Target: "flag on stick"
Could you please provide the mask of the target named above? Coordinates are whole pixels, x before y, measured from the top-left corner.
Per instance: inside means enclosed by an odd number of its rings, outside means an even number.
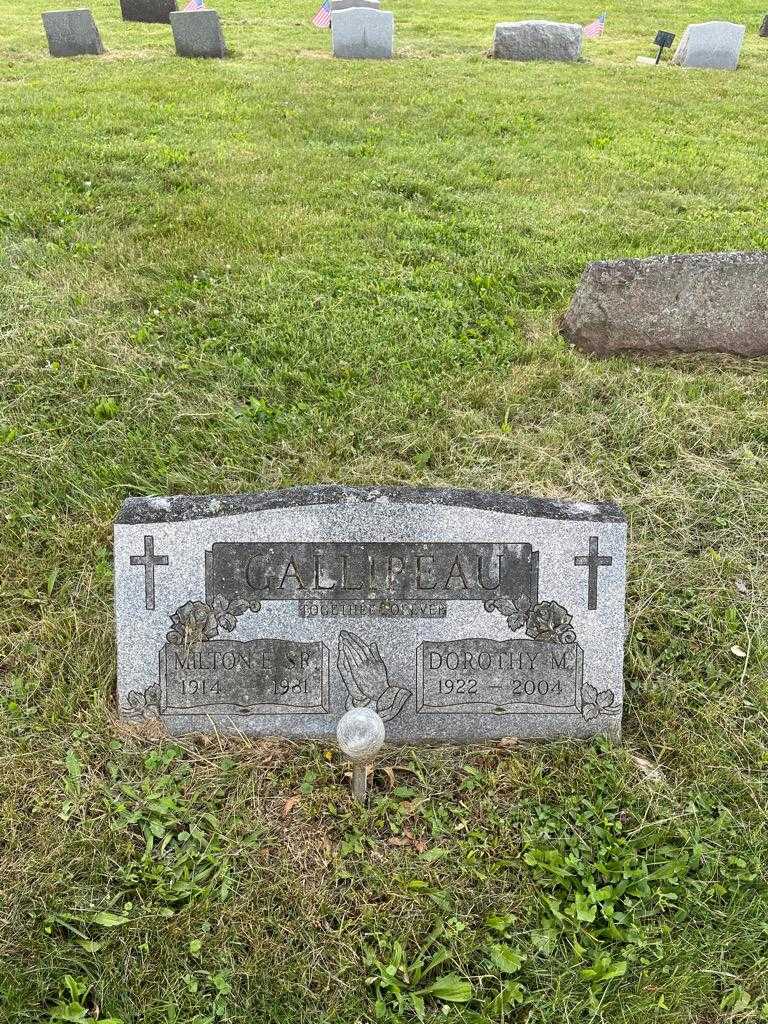
[[[330,27],[330,0],[325,0],[314,17],[312,23],[315,27],[324,29]]]
[[[588,38],[596,38],[604,34],[607,15],[607,12],[602,14],[593,22],[583,28],[583,35]]]
[[[204,0],[190,0],[182,9],[183,12],[191,12],[205,9],[204,8]]]

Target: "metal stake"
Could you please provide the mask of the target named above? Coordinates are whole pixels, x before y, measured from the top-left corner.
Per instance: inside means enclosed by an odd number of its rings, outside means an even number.
[[[352,771],[352,790],[354,798],[359,802],[365,803],[367,796],[367,764],[358,762],[353,762]]]

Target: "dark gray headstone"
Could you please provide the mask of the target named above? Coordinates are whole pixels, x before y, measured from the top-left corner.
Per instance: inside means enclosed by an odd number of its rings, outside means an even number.
[[[44,12],[42,18],[51,57],[68,57],[86,55],[101,55],[104,50],[98,29],[90,10],[84,9]]]
[[[332,739],[341,716],[352,707],[372,707],[387,721],[387,737],[392,742],[477,741],[507,737],[619,735],[622,711],[626,522],[618,508],[608,504],[549,501],[461,491],[320,487],[258,495],[128,499],[115,525],[115,578],[119,704],[124,718],[158,717],[173,734],[210,731]]]
[[[212,10],[205,9],[191,12],[171,12],[170,19],[177,54],[184,57],[215,58],[222,58],[226,56],[226,48],[222,32],[218,13]]]
[[[601,355],[623,350],[658,351],[720,351],[745,356],[768,355],[768,252],[687,254],[595,262],[586,269],[561,327],[565,337],[583,350]]]
[[[168,24],[170,20],[170,13],[177,10],[176,0],[120,0],[121,11],[123,20],[146,23],[161,23]]]
[[[747,26],[724,21],[712,21],[704,23],[691,24],[685,30],[673,58],[674,63],[686,68],[692,68],[718,70],[735,70],[738,64],[741,49]]]
[[[761,26],[759,30],[759,36],[764,38],[768,38],[768,14],[766,14],[763,19]]]
[[[394,46],[394,17],[393,13],[369,8],[354,7],[334,12],[331,19],[332,52],[334,57],[350,59],[387,59],[392,57]]]
[[[582,26],[575,24],[560,23],[549,21],[529,21],[498,23],[495,28],[491,52],[491,56],[498,59],[521,61],[543,60],[548,61],[577,61],[580,57],[583,35]]]

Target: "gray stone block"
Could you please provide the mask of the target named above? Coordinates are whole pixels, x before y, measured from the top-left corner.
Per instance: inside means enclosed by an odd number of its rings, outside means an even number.
[[[729,252],[674,255],[591,263],[586,269],[562,325],[563,336],[583,350],[604,356],[621,350],[726,352],[744,356],[768,355],[768,252]]]
[[[332,17],[338,11],[354,8],[359,8],[380,10],[380,0],[331,0],[330,12]]]
[[[333,740],[340,717],[352,707],[371,707],[384,719],[389,742],[475,742],[514,736],[533,738],[619,735],[622,709],[626,522],[617,506],[590,502],[554,501],[466,491],[326,486],[256,495],[140,498],[126,500],[115,526],[114,544],[119,706],[124,719],[158,718],[171,733],[214,732]]]
[[[542,60],[547,61],[576,61],[580,58],[583,34],[581,25],[530,20],[526,21],[498,23],[495,27],[491,56],[498,59],[518,61]]]
[[[169,15],[177,54],[182,57],[203,58],[225,58],[226,48],[222,32],[218,12],[205,9],[191,12],[176,11]]]
[[[394,16],[391,12],[359,7],[353,7],[333,13],[331,23],[332,49],[333,56],[340,58],[383,59],[392,58],[394,46]]]
[[[120,0],[121,12],[123,20],[128,21],[147,23],[157,23],[170,24],[170,13],[177,10],[176,0]]]
[[[51,57],[68,57],[84,55],[101,55],[104,50],[99,32],[90,9],[77,9],[42,13],[42,18]]]
[[[686,28],[673,58],[674,63],[686,68],[692,68],[722,70],[735,70],[738,64],[741,49],[746,30],[746,26],[724,21],[714,21],[706,23],[692,24]]]
[[[762,23],[759,30],[759,36],[764,38],[768,38],[768,14],[766,14],[763,19]]]

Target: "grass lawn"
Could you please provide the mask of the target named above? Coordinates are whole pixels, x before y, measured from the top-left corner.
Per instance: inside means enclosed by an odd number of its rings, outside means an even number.
[[[406,0],[395,4],[398,58],[386,63],[332,62],[309,0],[217,2],[233,59],[198,63],[175,58],[167,27],[122,24],[116,0],[92,0],[108,54],[100,59],[50,60],[35,0],[12,0],[0,25],[0,1024],[117,1018],[127,1024],[350,1024],[372,1021],[703,1023],[768,1020],[767,778],[768,382],[765,362],[712,357],[592,362],[564,344],[555,326],[588,259],[682,251],[768,248],[768,41],[756,37],[764,0],[725,4],[622,0],[580,65],[513,65],[484,59],[495,21],[533,15],[587,23],[601,10],[572,0]],[[312,745],[154,742],[130,735],[115,722],[110,523],[125,495],[259,490],[316,482],[436,484],[619,501],[631,520],[626,732],[622,746],[559,744],[388,752],[377,772],[371,809],[353,808],[337,753]],[[657,29],[730,15],[749,24],[741,68],[731,74],[636,67]]]

